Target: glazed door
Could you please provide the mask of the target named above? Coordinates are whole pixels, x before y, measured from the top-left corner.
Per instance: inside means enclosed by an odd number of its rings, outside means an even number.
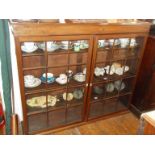
[[[114,113],[123,111],[128,109],[133,90],[135,82],[137,70],[139,65],[140,59],[142,55],[144,39],[144,35],[135,35],[137,34],[129,35],[120,34],[118,35],[99,35],[95,37],[94,43],[94,47],[91,73],[90,86],[88,100],[89,105],[88,108],[88,119],[91,119]]]
[[[24,116],[24,129],[26,134],[31,134],[50,129],[56,128],[75,123],[84,121],[86,106],[86,101],[88,90],[89,75],[91,62],[92,52],[92,44],[93,42],[91,36],[81,36],[63,36],[41,37],[24,37],[19,38],[20,46],[19,55],[21,63],[22,61],[21,72],[22,76],[21,81],[23,88],[21,87],[22,91],[24,95],[22,96]]]

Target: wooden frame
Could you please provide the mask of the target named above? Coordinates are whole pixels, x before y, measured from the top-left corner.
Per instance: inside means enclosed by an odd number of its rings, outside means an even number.
[[[138,58],[139,62],[137,69],[138,71],[139,68],[145,45],[150,25],[147,23],[143,23],[130,25],[126,25],[94,24],[57,24],[43,23],[35,24],[18,23],[16,24],[12,24],[14,36],[15,36],[16,47],[16,51],[20,84],[22,103],[24,121],[23,122],[24,130],[24,134],[35,134],[45,130],[51,130],[51,128],[44,129],[39,130],[30,132],[28,128],[28,118],[31,114],[35,116],[39,112],[36,112],[29,114],[27,109],[26,102],[26,95],[41,93],[46,93],[46,103],[47,109],[43,112],[46,113],[47,125],[49,121],[49,114],[47,102],[47,96],[50,91],[58,89],[57,87],[49,88],[46,83],[45,85],[46,86],[39,90],[29,91],[24,90],[24,72],[27,72],[31,70],[39,70],[44,69],[47,77],[48,68],[52,68],[49,65],[48,59],[58,55],[56,52],[48,53],[46,48],[44,53],[39,52],[37,53],[25,54],[21,52],[21,43],[31,41],[38,42],[57,41],[70,40],[68,41],[81,40],[87,40],[89,44],[89,48],[87,51],[83,51],[83,53],[87,53],[87,60],[88,60],[86,64],[79,64],[80,65],[86,65],[87,70],[86,83],[79,85],[72,85],[70,88],[84,87],[85,91],[84,99],[83,104],[83,110],[81,114],[81,121],[75,121],[69,124],[64,124],[57,127],[52,128],[54,130],[57,128],[65,127],[70,125],[85,122],[93,120],[89,119],[90,107],[91,106],[90,101],[93,82],[95,63],[96,65],[96,60],[98,40],[116,38],[122,38],[126,37],[130,38],[135,37],[143,37],[143,44],[140,50],[140,54]],[[27,59],[31,58],[36,56],[45,58],[44,66],[31,67],[24,67],[23,69],[24,62],[23,58],[25,58],[27,63]],[[133,83],[133,87],[130,93],[123,94],[125,95],[130,95],[128,108],[129,108],[135,83],[137,78],[137,73],[132,78],[134,79]],[[68,59],[70,58],[71,51],[67,50],[67,53],[65,51],[61,51],[59,54],[64,56],[67,54]],[[68,63],[68,69],[72,66],[77,66],[78,64],[72,64],[72,65]],[[50,110],[53,111],[60,110],[58,107],[54,110]],[[121,113],[127,109],[118,111]],[[102,116],[92,118],[95,119],[102,117]],[[113,97],[122,96],[119,94]],[[66,88],[68,92],[68,83]],[[105,100],[111,99],[111,96]],[[65,112],[65,120],[66,118],[66,110]],[[110,57],[110,64],[112,60]],[[66,103],[65,106],[69,106]],[[117,78],[122,79],[123,77]],[[124,60],[125,62],[128,60]],[[101,84],[105,82],[101,82]]]

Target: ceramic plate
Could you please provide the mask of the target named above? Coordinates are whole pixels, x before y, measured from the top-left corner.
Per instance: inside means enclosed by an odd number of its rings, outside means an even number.
[[[27,53],[31,53],[37,50],[39,48],[36,46],[34,46],[34,48],[30,50],[28,50],[23,44],[21,47],[22,51]]]
[[[41,80],[39,78],[35,78],[35,81],[33,85],[29,85],[25,84],[25,87],[28,88],[34,88],[40,85],[41,84]]]

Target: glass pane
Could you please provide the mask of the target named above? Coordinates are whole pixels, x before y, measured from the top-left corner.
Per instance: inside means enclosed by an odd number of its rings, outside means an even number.
[[[94,83],[97,82],[105,81],[109,79],[109,75],[111,74],[110,69],[110,64],[111,66],[110,62],[106,62],[102,63],[98,63],[95,65],[94,72],[94,80],[93,81]]]
[[[83,52],[79,53],[81,52],[77,53],[78,52],[75,53],[71,54],[73,53],[69,54],[69,65],[73,65],[86,64],[87,63],[88,53],[87,52]]]
[[[109,79],[113,80],[116,79],[117,79],[124,75],[125,71],[126,68],[126,72],[128,68],[129,67],[125,66],[125,61],[123,60],[118,60],[120,61],[115,61],[111,62],[111,64],[109,70]]]
[[[21,45],[21,49],[23,57],[23,68],[30,68],[41,67],[45,67],[45,55],[44,57],[45,52],[41,49],[40,50],[38,46],[39,42],[23,42]],[[43,44],[45,44],[44,41]]]
[[[61,108],[65,108],[66,106],[66,102],[63,97],[63,95],[66,91],[66,89],[61,89],[63,90],[56,90],[49,92],[48,93],[48,110],[57,109]]]
[[[133,88],[133,86],[135,79],[133,78],[126,78],[128,79],[123,79],[121,85],[121,87],[120,94],[127,93],[131,92]]]
[[[70,107],[67,109],[67,123],[70,123],[68,124],[78,122],[82,121],[82,115],[83,107],[81,104],[80,106]]]
[[[111,97],[117,96],[119,92],[116,86],[116,81],[112,82],[108,82],[105,86],[106,96],[106,98]]]
[[[28,113],[39,112],[47,111],[47,101],[46,103],[47,98],[46,93],[34,93],[36,94],[26,95],[26,99],[27,111]]]
[[[132,76],[136,74],[138,65],[138,60],[136,59],[127,59],[125,63],[126,68],[123,69],[125,69],[124,76]]]
[[[37,114],[28,116],[28,129],[30,133],[34,131],[39,131],[40,130],[47,129],[47,113],[40,113],[42,114]]]
[[[65,88],[67,87],[67,83],[68,81],[66,71],[67,71],[67,67],[56,67],[52,68],[48,68],[48,69],[47,71],[49,76],[48,77],[47,88],[54,89],[60,89]]]
[[[69,88],[67,92],[68,93],[63,94],[63,98],[67,101],[68,106],[70,106],[83,105],[84,103],[84,96],[85,92],[83,91],[85,91],[84,87],[78,87],[74,88]]]
[[[128,108],[130,99],[131,97],[131,95],[123,95],[125,96],[120,96],[119,99],[119,104],[117,108],[121,110],[126,109]]]
[[[98,100],[105,98],[106,90],[105,85],[107,84],[96,84],[98,85],[94,85],[92,86],[91,97],[91,102],[96,102]]]
[[[75,53],[87,52],[89,47],[89,43],[88,40],[73,40],[75,41],[71,41],[72,48],[72,52]]]
[[[46,81],[45,79],[45,82],[42,82],[41,78],[44,73],[44,78],[46,79],[46,73],[45,75],[46,70],[44,69],[35,69],[33,70],[25,70],[24,73],[24,78],[25,92],[27,92],[39,90],[45,89],[46,85],[45,86]]]
[[[65,109],[61,109],[57,110],[48,112],[48,124],[49,128],[52,128],[61,126],[66,124],[65,113]]]
[[[95,102],[91,104],[90,112],[89,117],[89,118],[93,118],[101,116],[104,114],[104,102],[106,101],[103,100],[101,101]]]
[[[85,84],[86,80],[86,73],[87,69],[86,71],[86,65],[80,65],[76,66],[69,66],[69,70],[67,72],[69,84],[69,86],[77,85],[81,85]]]
[[[48,55],[48,67],[59,67],[57,66],[61,67],[69,65],[68,64],[68,55],[66,54],[59,54],[55,55]]]
[[[119,98],[117,97],[112,98],[108,99],[95,102],[91,104],[90,115],[89,113],[89,118],[93,118],[106,115],[110,114],[124,110],[128,110],[127,109],[129,98],[131,96],[127,95],[125,96],[120,96]]]

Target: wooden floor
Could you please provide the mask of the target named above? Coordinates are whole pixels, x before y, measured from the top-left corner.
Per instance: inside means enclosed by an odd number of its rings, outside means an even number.
[[[137,130],[139,125],[139,121],[137,117],[135,117],[132,113],[128,113],[123,115],[114,117],[107,119],[98,121],[84,125],[77,127],[53,133],[53,134],[58,135],[133,135],[137,134]]]

